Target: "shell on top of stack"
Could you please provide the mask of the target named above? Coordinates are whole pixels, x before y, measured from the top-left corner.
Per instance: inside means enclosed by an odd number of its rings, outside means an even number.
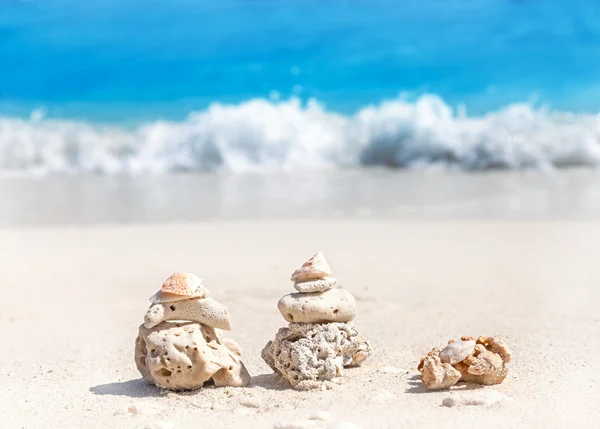
[[[204,287],[200,278],[190,273],[175,273],[164,282],[160,290],[150,298],[151,305],[144,318],[144,324],[140,326],[135,349],[135,361],[138,369],[144,378],[162,388],[178,390],[199,388],[211,378],[216,386],[244,386],[249,383],[250,377],[242,361],[240,348],[233,340],[220,338],[216,329],[231,330],[231,321],[227,308],[222,304],[208,297],[208,290]]]
[[[333,273],[322,252],[319,251],[314,255],[299,268],[293,272],[291,279],[294,283],[295,289],[299,292],[320,292],[328,290],[337,285],[337,280],[329,276]]]
[[[151,328],[164,321],[175,320],[194,321],[210,327],[226,330],[231,330],[231,323],[227,308],[218,302],[208,297],[208,290],[204,287],[200,278],[190,273],[175,273],[166,280],[159,291],[150,298],[151,305],[144,318],[144,324],[147,328]]]
[[[160,290],[150,297],[150,302],[154,304],[159,303],[171,302],[189,299],[194,297],[203,298],[207,296],[209,292],[203,285],[203,280],[191,273],[175,273],[165,280]]]
[[[354,297],[347,291],[337,286],[337,279],[330,277],[332,271],[323,254],[320,250],[292,274],[291,279],[294,283],[294,287],[298,292],[285,295],[279,301],[278,308],[285,320],[292,323],[320,323],[339,322],[344,323],[352,321],[355,317],[356,305]]]
[[[291,279],[297,292],[285,295],[278,301],[278,309],[285,320],[290,323],[289,327],[279,329],[275,339],[267,343],[262,352],[263,359],[271,368],[296,389],[305,390],[332,386],[332,382],[340,381],[343,366],[360,366],[372,352],[369,341],[359,335],[351,322],[356,315],[356,303],[354,297],[346,290],[338,286],[336,278],[331,277],[332,271],[323,254],[320,250],[292,274]]]

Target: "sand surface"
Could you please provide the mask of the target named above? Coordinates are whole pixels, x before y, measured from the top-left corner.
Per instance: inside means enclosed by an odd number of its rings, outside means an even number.
[[[308,419],[315,411],[329,411],[330,421],[295,427],[428,428],[453,427],[530,428],[596,427],[600,418],[600,222],[530,222],[508,221],[433,222],[356,220],[334,221],[256,221],[167,225],[58,227],[0,230],[0,286],[2,294],[0,368],[0,428],[272,428],[278,422]],[[254,379],[248,388],[211,388],[184,394],[162,392],[141,380],[133,361],[134,340],[151,296],[173,271],[192,271],[203,277],[213,297],[229,307],[235,329],[229,335],[242,345],[245,362]],[[288,279],[291,272],[318,248],[323,249],[336,275],[357,298],[358,314],[354,322],[360,332],[371,339],[375,353],[364,367],[346,371],[344,383],[332,391],[304,392],[282,389],[259,355],[263,346],[285,322],[276,309],[276,300],[293,289]],[[463,335],[503,335],[515,353],[507,381],[493,388],[430,392],[422,388],[415,368],[420,357],[432,347]],[[490,406],[443,407],[441,401],[450,396],[460,399],[490,394],[490,389],[507,397]],[[403,368],[408,372],[389,373],[384,367]],[[340,426],[340,422],[353,422],[356,426]]]

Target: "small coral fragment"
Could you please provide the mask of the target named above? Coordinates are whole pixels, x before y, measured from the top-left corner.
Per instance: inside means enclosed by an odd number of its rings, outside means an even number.
[[[464,361],[457,363],[455,367],[461,372],[464,381],[476,383],[484,385],[493,385],[501,383],[507,375],[508,371],[501,356],[488,350],[481,344],[477,344],[472,355],[466,358]]]
[[[451,387],[459,381],[461,377],[461,373],[447,363],[442,363],[439,357],[435,354],[431,354],[422,359],[418,369],[421,373],[421,379],[425,387],[429,389],[445,389]]]
[[[418,369],[421,373],[421,380],[426,388],[435,389],[449,388],[459,381],[471,382],[484,385],[492,385],[501,383],[505,378],[508,372],[507,364],[511,358],[511,352],[500,337],[480,337],[476,340],[472,337],[462,337],[461,341],[456,342],[452,341],[443,349],[433,349],[420,362]]]
[[[487,349],[492,352],[500,355],[505,364],[511,361],[511,353],[510,349],[506,345],[501,337],[484,337],[482,336],[477,339],[477,344],[482,344]]]

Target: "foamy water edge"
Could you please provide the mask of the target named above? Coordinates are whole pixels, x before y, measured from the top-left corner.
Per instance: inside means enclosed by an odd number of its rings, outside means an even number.
[[[303,104],[298,98],[279,102],[255,99],[233,105],[213,104],[204,111],[191,113],[184,121],[153,121],[131,128],[95,124],[81,121],[48,119],[36,112],[28,119],[0,117],[0,175],[32,175],[93,173],[102,174],[162,174],[183,171],[225,171],[236,172],[332,169],[365,165],[375,165],[414,169],[435,168],[452,168],[468,170],[502,169],[550,169],[577,166],[597,167],[600,163],[600,115],[559,112],[523,104],[514,104],[483,116],[469,116],[463,109],[455,110],[435,95],[424,95],[412,103],[402,98],[366,106],[351,117],[330,111],[313,99]]]

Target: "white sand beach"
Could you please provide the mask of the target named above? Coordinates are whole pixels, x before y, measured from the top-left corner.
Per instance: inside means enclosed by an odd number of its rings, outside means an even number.
[[[141,0],[85,1],[0,0],[0,429],[600,429],[600,0],[561,2],[527,0],[313,1],[290,0],[146,1]]]
[[[600,419],[600,299],[598,259],[600,252],[600,223],[592,221],[447,220],[439,221],[357,219],[331,220],[280,220],[275,221],[249,220],[154,224],[6,227],[0,231],[2,309],[0,313],[1,351],[0,428],[272,428],[278,423],[296,421],[296,427],[349,428],[451,427],[534,428],[594,427]],[[229,307],[234,327],[226,336],[236,339],[243,349],[243,359],[254,379],[247,388],[210,388],[188,393],[163,392],[142,380],[133,362],[134,340],[148,305],[148,299],[174,271],[192,271],[203,278],[213,297]],[[344,383],[329,391],[299,392],[282,387],[259,355],[263,346],[285,322],[275,307],[278,299],[293,289],[288,275],[318,248],[325,252],[337,278],[357,298],[356,328],[371,341],[375,353],[362,367],[345,371]],[[430,348],[462,335],[502,335],[514,351],[508,378],[500,385],[482,388],[469,386],[449,391],[425,391],[418,378],[417,362]],[[441,406],[449,396],[461,401],[504,398],[492,405]],[[331,414],[327,421],[302,422],[321,410]]]

